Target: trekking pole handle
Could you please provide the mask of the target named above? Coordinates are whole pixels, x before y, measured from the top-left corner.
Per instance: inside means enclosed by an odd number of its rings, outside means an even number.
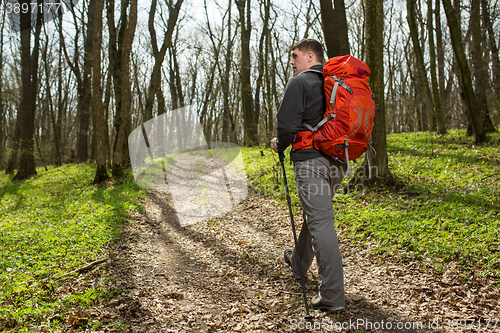
[[[285,157],[283,152],[280,152],[278,153],[279,157],[281,163],[284,163],[284,159]]]
[[[280,152],[279,155],[280,163],[281,165],[283,178],[285,187],[285,191],[287,199],[287,203],[288,203],[291,216],[292,220],[293,220],[292,210],[291,207],[291,203],[288,186],[286,175],[286,172],[284,164],[285,157],[284,152]]]

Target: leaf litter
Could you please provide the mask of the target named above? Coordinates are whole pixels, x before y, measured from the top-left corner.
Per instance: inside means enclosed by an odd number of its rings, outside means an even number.
[[[335,315],[309,309],[314,318],[310,323],[304,320],[305,313],[300,281],[293,278],[291,271],[283,259],[283,250],[294,245],[287,208],[269,198],[250,195],[230,212],[186,227],[180,227],[170,195],[164,191],[149,191],[143,212],[132,212],[132,219],[124,225],[125,233],[120,244],[112,248],[111,263],[108,274],[113,277],[110,287],[122,292],[109,301],[95,307],[92,312],[104,325],[98,330],[86,330],[94,332],[303,332],[446,332],[485,332],[485,320],[490,320],[489,332],[500,331],[500,322],[494,329],[495,321],[500,319],[499,293],[494,281],[471,272],[466,277],[451,264],[443,275],[408,255],[404,261],[396,261],[376,254],[374,244],[361,245],[343,237],[342,230],[338,230],[340,247],[343,256],[346,299],[346,313]],[[317,267],[315,262],[307,274],[306,285],[308,301],[317,293],[318,284]],[[301,213],[295,211],[298,230],[302,224]],[[394,329],[397,323],[407,324],[403,330]],[[354,329],[353,322],[362,324]],[[395,326],[388,330],[388,322]],[[477,326],[479,319],[483,327]]]

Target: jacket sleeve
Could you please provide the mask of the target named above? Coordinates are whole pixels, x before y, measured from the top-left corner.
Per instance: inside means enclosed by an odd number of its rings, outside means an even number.
[[[285,92],[284,96],[277,114],[277,150],[282,153],[293,141],[297,133],[301,127],[302,119],[305,107],[305,90],[297,77],[293,77],[288,83]]]

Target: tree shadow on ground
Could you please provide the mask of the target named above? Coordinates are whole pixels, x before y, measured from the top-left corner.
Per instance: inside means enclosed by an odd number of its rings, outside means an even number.
[[[236,246],[229,235],[216,238],[209,228],[199,231],[191,227],[181,227],[171,200],[167,194],[151,190],[148,195],[151,202],[158,211],[156,215],[146,210],[139,215],[165,247],[175,252],[175,262],[170,262],[162,268],[163,272],[156,273],[156,279],[160,276],[170,277],[180,273],[182,278],[177,281],[168,281],[172,284],[184,283],[183,290],[190,290],[206,301],[206,311],[220,315],[218,326],[241,322],[250,313],[262,316],[263,321],[273,323],[258,330],[273,332],[308,331],[305,325],[300,283],[292,278],[291,274],[281,262],[264,262],[255,260],[250,256],[244,257],[245,251],[252,251]],[[354,322],[359,324],[361,320],[369,321],[374,325],[389,321],[406,323],[411,322],[411,318],[405,318],[395,309],[391,311],[382,308],[361,297],[354,295],[348,295],[347,313],[337,315],[327,315],[315,310],[310,311],[316,318],[312,321],[320,326],[322,321],[335,327],[335,322],[343,325]],[[120,270],[126,280],[130,281],[130,286],[134,286],[137,278],[134,274],[134,269],[125,266]],[[308,299],[316,294],[317,278],[311,278],[306,283]],[[267,228],[260,228],[254,232],[278,237],[278,233]],[[392,329],[387,331],[404,332],[426,332],[424,324],[424,330],[402,329]],[[252,209],[251,198],[247,198],[242,204],[247,211]],[[231,308],[241,304],[241,311],[231,312]],[[199,328],[206,327],[202,319],[198,318]],[[124,244],[126,251],[133,249],[133,244]],[[347,332],[355,332],[351,323]],[[230,212],[220,219],[231,218]],[[209,305],[214,305],[218,310],[208,309]],[[145,262],[143,269],[149,268]],[[297,327],[292,326],[296,319]],[[171,322],[172,328],[177,324]],[[199,331],[197,328],[189,331]],[[287,273],[281,274],[282,269]],[[209,256],[203,257],[206,252]]]

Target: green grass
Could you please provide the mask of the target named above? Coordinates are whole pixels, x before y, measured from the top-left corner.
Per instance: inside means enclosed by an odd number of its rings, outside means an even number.
[[[270,148],[265,149],[263,145],[259,147],[246,147],[242,148],[243,157],[245,164],[246,172],[248,176],[248,184],[251,191],[255,194],[267,196],[277,200],[286,200],[280,161],[277,154],[273,153]],[[290,147],[285,152],[285,161],[284,165],[286,170],[288,187],[291,195],[291,200],[293,205],[297,205],[301,203],[296,193],[296,186],[293,174],[293,167],[290,163],[289,158]],[[264,155],[261,155],[261,149]]]
[[[451,131],[446,137],[422,133],[388,135],[389,167],[396,180],[390,182],[379,182],[362,192],[338,192],[333,200],[337,223],[345,230],[344,234],[353,241],[376,244],[378,254],[398,260],[405,260],[409,254],[440,270],[447,269],[449,263],[456,263],[460,269],[469,270],[500,279],[500,133],[493,134],[489,143],[478,146],[473,145],[473,138],[466,137],[464,131]],[[264,158],[260,156],[260,147],[244,150],[250,184],[254,191],[285,201],[281,183],[281,178],[277,155],[266,149]],[[299,204],[294,184],[292,167],[286,162],[289,183],[295,205]]]
[[[395,180],[391,182],[380,182],[362,192],[337,193],[334,200],[337,224],[344,230],[344,235],[353,241],[376,244],[379,255],[403,261],[409,254],[438,269],[446,269],[448,263],[455,262],[461,270],[473,268],[475,272],[500,278],[500,134],[494,134],[488,144],[474,146],[472,138],[466,137],[463,131],[454,131],[443,137],[422,133],[388,135],[389,164]],[[47,322],[50,315],[59,314],[63,320],[72,307],[92,307],[101,297],[113,292],[106,289],[106,274],[100,275],[99,268],[76,279],[57,278],[108,254],[107,247],[119,240],[121,223],[127,219],[129,211],[142,209],[138,201],[145,196],[145,191],[136,186],[130,175],[124,180],[113,180],[99,187],[91,184],[95,170],[93,165],[64,165],[47,171],[39,169],[36,177],[20,182],[11,183],[7,175],[0,173],[0,329],[29,332],[43,323],[50,332],[54,326],[64,326],[63,322]],[[251,190],[255,193],[272,197],[285,202],[280,165],[277,155],[262,147],[242,148]],[[299,206],[292,169],[287,155],[286,165],[289,186],[295,208]],[[97,321],[90,325],[99,326]]]
[[[21,332],[30,332],[31,328],[47,321],[49,315],[55,313],[65,313],[71,306],[89,307],[101,296],[107,292],[103,287],[105,283],[99,276],[69,285],[67,278],[57,279],[62,275],[85,265],[99,258],[107,256],[106,246],[115,242],[120,236],[120,226],[128,217],[127,212],[131,210],[140,210],[139,199],[145,195],[145,191],[137,187],[129,175],[127,179],[111,181],[102,186],[95,186],[91,184],[95,171],[95,167],[87,164],[67,165],[45,171],[40,168],[37,176],[24,181],[11,183],[8,176],[1,172],[0,177],[0,327],[11,328]]]

